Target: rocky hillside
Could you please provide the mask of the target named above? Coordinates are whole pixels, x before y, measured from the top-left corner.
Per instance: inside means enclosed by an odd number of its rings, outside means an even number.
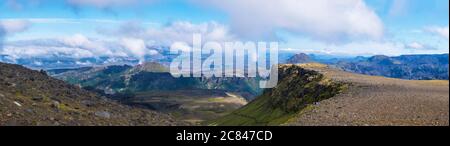
[[[177,122],[170,116],[152,111],[148,110],[134,108],[119,104],[96,94],[79,88],[48,76],[45,71],[33,71],[18,65],[0,63],[0,125],[184,125],[184,123]]]
[[[430,80],[426,81],[410,80],[406,80],[364,75],[351,73],[331,68],[325,65],[317,64],[303,64],[299,65],[281,65],[279,69],[279,83],[277,87],[266,91],[260,96],[245,106],[234,112],[219,119],[210,121],[209,125],[280,125],[315,126],[332,125],[336,126],[357,125],[425,125],[429,126],[434,125],[449,125],[449,84],[448,80]]]
[[[210,122],[210,125],[258,125],[258,126],[265,125],[278,125],[284,123],[311,104],[330,98],[342,92],[346,89],[347,85],[342,83],[332,81],[316,71],[311,70],[307,70],[297,65],[279,65],[279,81],[277,86],[272,89],[265,90],[263,94],[250,103],[226,116]]]
[[[356,74],[338,70],[327,67],[322,67],[303,65],[305,69],[314,70],[335,81],[346,83],[350,85],[347,91],[334,97],[320,102],[303,111],[294,118],[293,118],[285,125],[299,125],[303,126],[326,125],[353,125],[358,126],[373,125],[377,125],[426,126],[432,126],[436,125],[449,126],[449,80],[408,80]]]

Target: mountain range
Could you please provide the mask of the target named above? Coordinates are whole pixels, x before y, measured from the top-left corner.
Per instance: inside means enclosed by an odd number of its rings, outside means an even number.
[[[264,89],[258,88],[259,78],[193,78],[175,78],[169,73],[166,65],[154,62],[143,63],[134,66],[126,65],[93,66],[44,70],[31,70],[18,65],[0,63],[0,118],[0,125],[359,125],[448,125],[448,54],[434,55],[406,55],[395,57],[382,56],[364,57],[343,60],[329,59],[317,59],[315,55],[297,54],[286,61],[290,64],[279,65],[279,83],[274,89]],[[328,64],[310,63],[312,62],[325,62]],[[419,80],[402,80],[404,79],[421,79]]]
[[[288,59],[288,63],[302,63],[315,62],[324,63],[343,70],[351,72],[369,75],[390,77],[395,78],[417,80],[432,80],[436,79],[441,80],[449,80],[449,54],[421,55],[404,55],[392,57],[381,55],[374,56],[370,57],[356,57],[352,59],[340,59],[319,60],[302,53],[301,54],[297,54],[292,57]]]
[[[174,115],[179,119],[194,124],[201,124],[201,122],[214,119],[239,108],[255,98],[258,95],[262,93],[263,89],[259,88],[259,78],[218,78],[214,77],[208,78],[204,77],[198,78],[194,77],[180,78],[173,77],[168,71],[167,67],[158,63],[152,62],[146,63],[134,66],[124,65],[117,65],[101,67],[87,67],[76,69],[61,69],[47,70],[48,74],[54,77],[65,81],[71,84],[82,88],[105,96],[127,105],[161,111]]]
[[[184,78],[175,78],[169,73],[168,68],[158,63],[152,62],[134,66],[124,65],[117,65],[101,67],[97,67],[73,69],[62,69],[48,70],[49,74],[54,77],[85,88],[91,88],[102,91],[106,94],[110,94],[130,92],[139,92],[157,90],[178,90],[201,89],[213,89],[236,93],[250,100],[255,96],[261,93],[262,89],[257,86],[259,83],[257,78],[218,78],[214,77],[210,78],[198,78],[194,77]]]

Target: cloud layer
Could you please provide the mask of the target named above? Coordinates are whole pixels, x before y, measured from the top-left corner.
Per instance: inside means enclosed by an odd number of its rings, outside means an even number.
[[[172,43],[182,41],[180,42],[192,43],[192,38],[194,33],[201,34],[204,42],[209,41],[221,41],[219,42],[230,41],[235,39],[235,35],[231,34],[229,28],[225,25],[212,21],[198,24],[194,24],[190,22],[184,21],[176,21],[160,27],[145,27],[142,23],[136,22],[127,22],[123,24],[119,27],[115,29],[99,29],[99,33],[103,34],[107,36],[126,37],[133,38],[142,39],[148,42],[152,42],[155,46],[156,45],[170,46]]]
[[[206,6],[211,6],[219,8],[228,13],[232,22],[232,27],[235,32],[240,35],[249,38],[261,38],[262,35],[268,38],[273,38],[277,30],[283,30],[298,34],[302,34],[310,36],[315,39],[330,41],[336,41],[344,39],[366,38],[375,39],[381,38],[383,34],[383,26],[382,22],[375,12],[368,7],[363,0],[308,0],[248,0],[244,1],[240,0],[222,0],[200,1],[195,1]]]
[[[436,27],[413,26],[424,34],[408,34],[401,36],[400,31],[410,31],[408,30],[395,30],[384,38],[384,26],[378,15],[367,5],[365,0],[215,0],[189,0],[181,3],[191,6],[201,5],[210,9],[216,9],[226,13],[230,21],[222,24],[196,15],[186,19],[196,22],[182,21],[175,21],[168,23],[164,20],[155,20],[157,24],[142,23],[138,21],[122,22],[128,21],[130,17],[118,17],[119,19],[102,18],[102,16],[87,19],[71,18],[34,18],[27,20],[7,20],[0,21],[0,52],[17,57],[29,57],[54,56],[59,55],[74,58],[107,56],[132,57],[142,60],[143,56],[158,53],[149,46],[170,46],[173,42],[181,41],[190,44],[194,33],[202,34],[203,42],[210,41],[242,41],[295,40],[286,43],[296,44],[290,47],[297,49],[302,48],[314,50],[325,50],[334,53],[373,54],[395,54],[416,53],[411,51],[423,51],[448,47],[438,43],[445,42],[441,38],[448,40],[449,36],[448,24],[437,23]],[[96,11],[109,10],[120,12],[140,9],[159,0],[63,0],[62,5],[86,10],[86,14]],[[79,31],[75,29],[60,36],[73,35],[65,38],[49,38],[52,40],[35,40],[19,45],[8,42],[3,52],[1,48],[5,37],[27,30],[32,23],[36,23],[34,28],[41,28],[45,26],[80,26]],[[385,1],[386,5],[392,4],[391,8],[379,13],[382,18],[391,16],[401,17],[412,11],[409,0]],[[14,9],[26,11],[31,6],[27,2],[33,1],[35,5],[44,6],[54,1],[48,0],[7,0],[7,7]],[[31,34],[41,30],[35,29]],[[189,12],[189,16],[197,14]],[[433,25],[433,21],[426,25]],[[16,38],[29,38],[19,36]],[[147,21],[140,17],[141,21]],[[104,27],[95,29],[97,26]],[[412,29],[406,27],[401,29]],[[96,35],[97,39],[91,37]],[[178,20],[176,16],[173,20]],[[91,36],[87,34],[96,34]]]
[[[145,56],[158,55],[157,51],[147,46],[147,45],[143,40],[135,39],[123,39],[119,41],[105,41],[89,38],[80,34],[78,34],[74,36],[58,39],[35,40],[12,42],[8,43],[0,53],[1,54],[7,55],[15,59],[26,58],[50,58],[54,57],[59,58],[69,58],[76,59],[105,57],[122,57],[138,59],[142,62]]]
[[[0,54],[8,55],[14,58],[53,57],[75,58],[108,57],[128,57],[137,59],[143,62],[146,56],[158,55],[158,51],[153,47],[164,46],[169,46],[173,43],[179,41],[191,44],[194,33],[202,34],[203,41],[230,41],[234,38],[226,26],[215,22],[207,22],[198,24],[182,21],[179,21],[158,27],[145,27],[144,24],[137,22],[126,22],[114,29],[99,29],[98,32],[110,39],[100,39],[90,38],[82,34],[76,34],[68,37],[18,41],[8,43],[3,50],[0,50]],[[8,22],[5,28],[5,34],[20,32],[24,30],[25,26],[15,22]]]
[[[409,44],[408,43],[407,47],[413,49],[423,49],[426,47],[422,44],[417,42],[413,42]]]
[[[439,36],[443,38],[448,40],[449,38],[449,29],[448,25],[447,27],[438,27],[434,26],[436,27],[430,27],[426,29],[429,32]]]
[[[127,49],[130,53],[140,61],[139,64],[140,64],[144,63],[146,54],[147,55],[153,55],[158,54],[158,52],[154,50],[148,50],[144,41],[140,39],[135,39],[125,38],[120,41],[121,45]]]
[[[28,29],[31,25],[31,23],[25,20],[0,20],[0,51],[1,51],[4,44],[5,38],[7,35],[11,35],[15,33],[22,32]]]

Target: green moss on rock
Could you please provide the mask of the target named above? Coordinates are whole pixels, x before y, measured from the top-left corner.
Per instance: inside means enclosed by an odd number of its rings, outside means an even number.
[[[263,94],[245,106],[224,117],[214,120],[209,123],[211,125],[219,125],[228,126],[232,125],[247,126],[279,125],[284,123],[311,104],[326,99],[330,98],[346,89],[346,85],[342,83],[332,81],[316,71],[308,70],[296,65],[281,65],[279,68],[279,80],[278,85],[274,88],[265,90]]]

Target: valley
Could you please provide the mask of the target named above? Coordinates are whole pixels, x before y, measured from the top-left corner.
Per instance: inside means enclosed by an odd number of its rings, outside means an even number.
[[[138,92],[135,97],[120,101],[121,102],[132,106],[145,108],[163,112],[169,113],[175,117],[186,122],[196,125],[202,125],[206,121],[215,119],[225,115],[247,104],[247,101],[242,97],[238,95],[232,93],[226,92],[219,90],[178,90],[174,91],[156,91]]]
[[[449,80],[409,80],[359,74],[346,71],[335,64],[328,65],[316,63],[304,54],[292,57],[289,61],[293,63],[299,60],[305,63],[287,64],[279,65],[279,82],[275,88],[265,90],[258,88],[258,78],[176,78],[172,77],[165,66],[158,63],[152,62],[134,66],[124,65],[118,65],[99,67],[88,67],[69,69],[59,69],[44,71],[33,71],[21,66],[1,63],[1,70],[0,111],[0,125],[198,125],[221,126],[273,126],[278,125],[301,126],[366,126],[391,125],[395,126],[426,125],[448,125]],[[424,79],[429,74],[424,74]]]
[[[249,101],[261,93],[262,89],[258,88],[258,79],[254,78],[196,78],[192,77],[186,78],[174,78],[168,71],[167,67],[155,62],[149,62],[141,65],[134,66],[122,65],[64,70],[65,69],[51,70],[48,71],[52,76],[87,90],[92,91],[110,98],[126,105],[158,111],[172,115],[181,121],[196,125],[202,125],[207,121],[223,116],[245,105]]]

